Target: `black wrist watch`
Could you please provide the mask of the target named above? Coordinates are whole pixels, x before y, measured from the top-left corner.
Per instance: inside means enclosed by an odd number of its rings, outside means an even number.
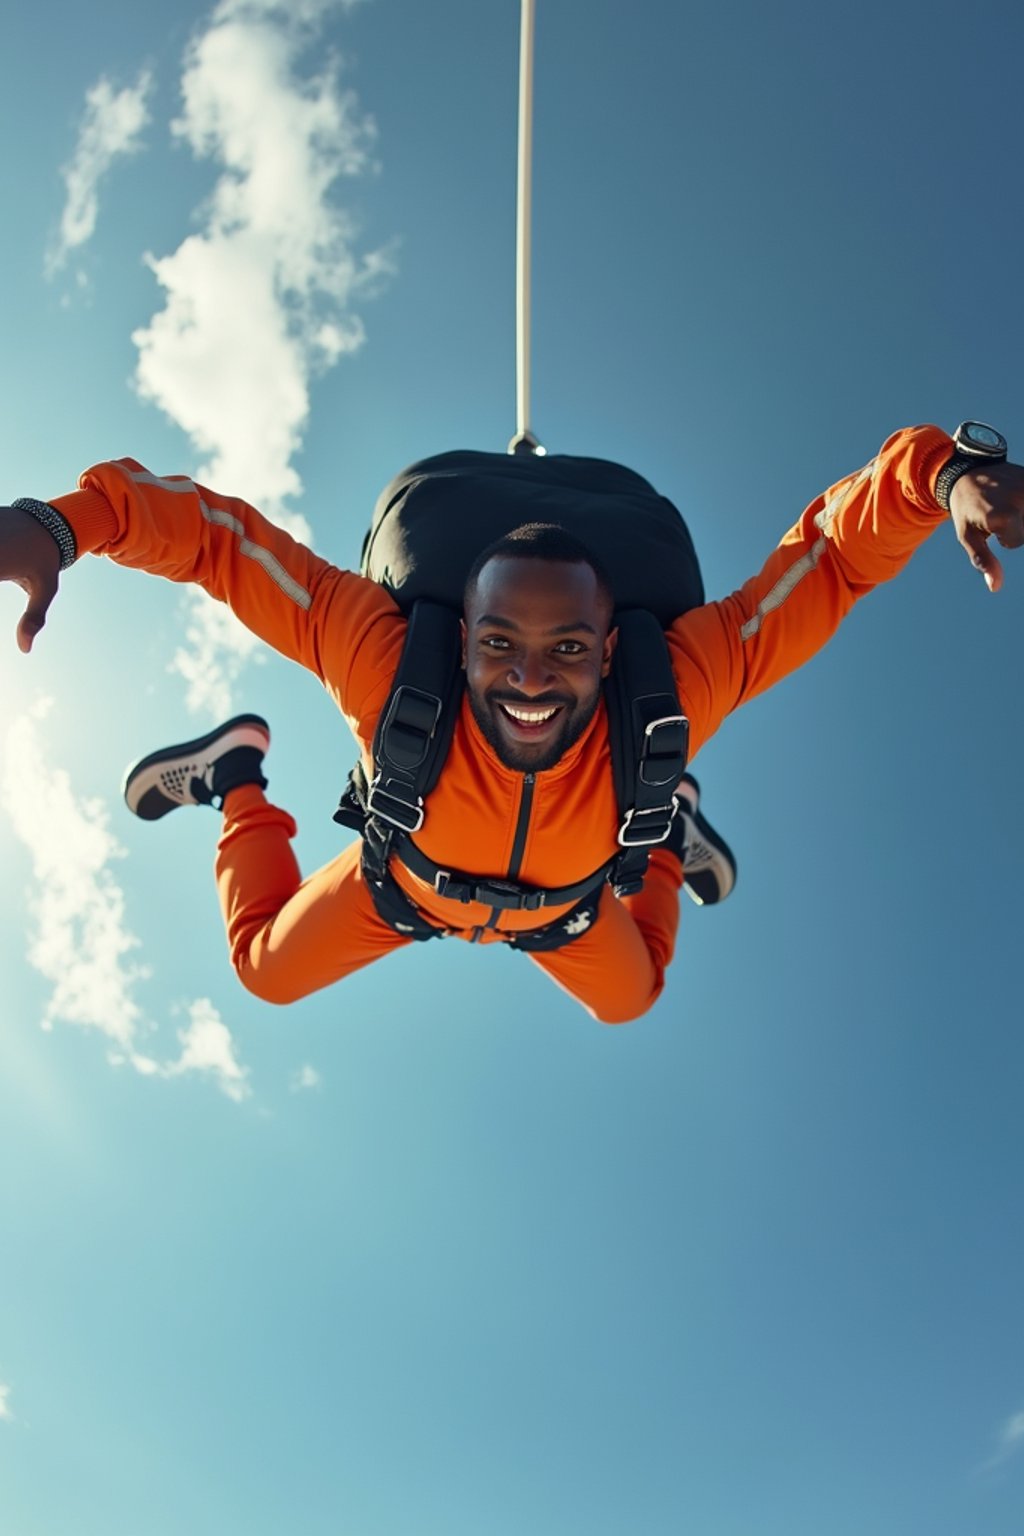
[[[950,506],[950,496],[954,485],[963,474],[988,462],[1006,461],[1008,450],[1006,439],[990,425],[973,421],[968,421],[961,424],[953,435],[954,453],[941,470],[936,480],[935,493],[939,505],[948,513]]]

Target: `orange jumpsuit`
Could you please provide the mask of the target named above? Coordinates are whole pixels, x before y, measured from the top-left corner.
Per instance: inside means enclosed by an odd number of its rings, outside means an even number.
[[[79,548],[175,581],[198,583],[267,643],[317,674],[346,718],[367,764],[374,730],[401,652],[406,622],[391,597],[378,585],[326,562],[239,500],[221,496],[183,477],[159,478],[129,459],[95,465],[81,477],[78,490],[51,502],[72,524]],[[732,595],[684,614],[666,631],[681,703],[689,720],[692,757],[731,711],[800,666],[823,646],[858,597],[897,573],[945,516],[934,498],[935,477],[953,451],[950,438],[936,427],[917,427],[894,434],[867,467],[835,485],[808,508],[754,577]],[[332,983],[409,941],[379,918],[360,872],[358,841],[304,882],[290,846],[296,824],[255,786],[229,793],[215,867],[233,965],[246,988],[269,1001],[287,1003]],[[597,919],[587,931],[563,947],[529,957],[601,1021],[621,1022],[645,1012],[658,997],[674,949],[682,871],[674,854],[655,849],[644,891],[619,900],[605,887]],[[584,735],[552,769],[537,775],[519,879],[547,888],[576,884],[615,854],[618,819],[610,767],[607,718],[602,704]],[[509,866],[524,778],[503,765],[483,738],[465,701],[446,763],[416,841],[436,864],[486,876],[501,875]],[[569,909],[501,912],[445,899],[394,860],[391,872],[426,918],[461,937],[500,943],[510,932],[547,925]]]

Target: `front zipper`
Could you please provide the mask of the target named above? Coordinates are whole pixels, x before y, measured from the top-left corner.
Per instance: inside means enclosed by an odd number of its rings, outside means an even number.
[[[509,867],[505,878],[511,881],[517,881],[524,854],[536,781],[534,773],[526,773],[523,778],[523,786]],[[493,909],[485,927],[496,928],[500,915],[499,909]]]
[[[536,781],[533,772],[524,775],[522,792],[510,863],[506,878],[511,881],[517,881],[523,859]]]

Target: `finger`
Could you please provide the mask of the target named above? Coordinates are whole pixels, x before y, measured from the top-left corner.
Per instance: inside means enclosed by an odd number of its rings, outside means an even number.
[[[30,652],[36,635],[45,626],[47,611],[57,591],[57,581],[50,582],[42,579],[37,579],[30,585],[25,583],[29,594],[29,600],[24,613],[17,627],[17,642],[20,650],[26,654]]]
[[[968,527],[964,532],[961,542],[973,564],[982,574],[990,592],[998,592],[1002,586],[1003,574],[1001,563],[988,546],[987,536],[982,530],[975,527]]]
[[[1020,514],[1016,513],[996,523],[994,519],[990,519],[990,526],[1000,546],[1007,549],[1016,549],[1024,545],[1024,528]]]

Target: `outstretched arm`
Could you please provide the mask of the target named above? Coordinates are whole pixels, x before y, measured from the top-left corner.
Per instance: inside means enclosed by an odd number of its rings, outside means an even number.
[[[62,553],[65,564],[84,553],[105,554],[115,562],[178,582],[196,584],[230,607],[242,623],[267,643],[320,676],[361,737],[364,720],[386,695],[404,633],[404,620],[381,587],[325,561],[240,499],[224,497],[182,476],[159,478],[131,459],[97,464],[81,477],[79,490],[48,503],[30,503],[37,515],[11,508],[0,512],[0,577],[22,585],[30,599],[18,630],[19,647],[29,650],[56,592]]]
[[[709,738],[731,711],[793,672],[824,646],[858,598],[901,571],[917,548],[948,516],[935,496],[936,478],[953,453],[953,439],[936,427],[918,427],[895,433],[865,468],[839,482],[810,505],[769,558],[761,572],[731,596],[683,615],[668,632],[682,702],[690,718],[693,751]],[[963,475],[952,488],[951,517],[959,540],[994,592],[1003,574],[987,543],[993,537],[1007,548],[1024,544],[1024,469],[1010,464],[986,464]]]

